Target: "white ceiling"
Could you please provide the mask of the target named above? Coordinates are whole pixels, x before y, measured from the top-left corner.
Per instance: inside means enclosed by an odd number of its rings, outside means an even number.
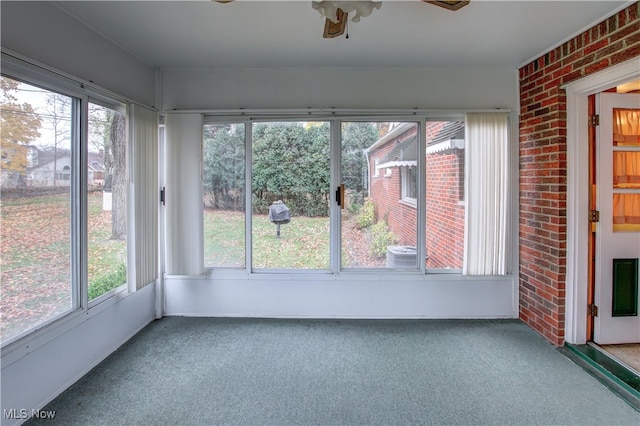
[[[238,1],[226,4],[201,0],[197,1],[82,1],[56,2],[61,8],[143,61],[156,68],[229,67],[275,67],[396,66],[400,67],[505,66],[517,67],[612,14],[632,2],[607,0],[592,1],[500,1],[472,0],[469,5],[457,11],[451,11],[416,0],[384,0],[381,8],[357,23],[348,23],[349,38],[322,39],[324,20],[311,5],[311,1]]]

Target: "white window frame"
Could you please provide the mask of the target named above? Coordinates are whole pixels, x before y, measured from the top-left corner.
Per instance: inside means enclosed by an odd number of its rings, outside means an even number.
[[[44,66],[31,64],[27,59],[2,51],[2,76],[6,77],[72,98],[71,117],[72,122],[71,131],[70,202],[71,216],[70,221],[71,283],[71,307],[62,313],[43,321],[24,331],[1,342],[0,348],[8,353],[18,349],[22,344],[38,340],[42,337],[63,333],[67,324],[79,322],[92,310],[98,312],[105,308],[109,301],[116,301],[128,294],[127,284],[120,286],[89,302],[88,298],[87,247],[87,218],[88,136],[87,132],[88,116],[88,104],[90,100],[101,99],[112,105],[121,104],[126,102],[116,95],[98,88],[89,87],[87,83]]]
[[[401,201],[413,207],[417,207],[417,197],[412,197],[408,195],[411,191],[411,177],[410,173],[411,168],[416,168],[416,166],[401,166],[400,178],[401,182]],[[417,169],[416,169],[414,186],[414,190],[416,194],[418,194],[417,189]]]
[[[308,121],[330,121],[332,125],[331,168],[331,195],[340,182],[339,170],[340,158],[340,123],[347,121],[373,121],[416,122],[418,126],[417,178],[416,189],[418,197],[413,204],[411,197],[398,201],[416,208],[418,220],[417,227],[417,234],[418,259],[423,258],[426,253],[426,195],[426,155],[425,128],[427,121],[451,121],[463,119],[465,111],[446,112],[418,112],[414,111],[410,114],[387,114],[373,115],[355,111],[337,113],[333,112],[329,113],[321,109],[316,111],[290,111],[268,110],[242,111],[202,111],[204,124],[215,123],[227,123],[276,121],[287,122],[299,120]],[[251,220],[246,220],[246,268],[203,267],[203,271],[209,275],[225,269],[241,270],[250,276],[265,277],[264,273],[291,274],[329,273],[333,275],[359,273],[367,269],[342,269],[340,257],[340,225],[340,210],[333,202],[330,210],[331,230],[331,270],[286,269],[282,270],[251,270]],[[452,274],[461,276],[462,269],[428,269],[420,262],[419,269],[415,271],[403,271],[403,273],[418,273],[432,275]],[[247,185],[251,180],[251,131],[246,131]],[[388,163],[380,164],[373,163],[373,178],[380,169],[385,168],[385,173],[381,176],[388,178],[392,176],[394,167],[389,167]],[[508,224],[512,235],[517,235],[517,216],[512,209]],[[512,276],[517,258],[513,256],[506,260],[510,265],[507,275]],[[517,168],[517,160],[514,156],[509,166],[511,175]],[[370,271],[387,273],[392,272],[399,273],[393,269],[375,268]],[[517,140],[517,131],[510,125],[510,140]],[[246,204],[251,206],[251,190],[248,186],[246,190],[247,197]],[[470,112],[489,112],[494,110],[471,110]],[[202,248],[204,235],[202,232],[199,244]],[[247,211],[246,218],[250,217],[251,212]],[[518,245],[515,239],[512,244]]]

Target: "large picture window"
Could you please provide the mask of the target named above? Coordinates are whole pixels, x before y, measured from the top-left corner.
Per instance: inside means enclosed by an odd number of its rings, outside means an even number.
[[[204,126],[204,229],[205,266],[249,267],[252,272],[317,269],[332,272],[376,269],[388,271],[399,270],[432,273],[487,274],[481,270],[464,268],[469,256],[481,243],[467,235],[479,226],[470,211],[483,212],[492,198],[479,194],[483,185],[468,186],[468,169],[475,174],[488,167],[499,168],[499,175],[508,175],[509,163],[489,163],[484,158],[484,147],[496,143],[504,145],[508,132],[506,119],[497,121],[495,131],[488,132],[472,119],[473,143],[468,140],[469,126],[465,115],[459,114],[450,120],[390,121],[342,120],[336,117],[323,121],[263,121],[253,117],[241,124],[226,123]],[[504,179],[500,197],[506,199],[509,193],[508,181]],[[469,156],[469,143],[480,147]],[[501,219],[501,227],[509,226],[509,221]],[[249,156],[245,155],[244,147],[250,147]]]

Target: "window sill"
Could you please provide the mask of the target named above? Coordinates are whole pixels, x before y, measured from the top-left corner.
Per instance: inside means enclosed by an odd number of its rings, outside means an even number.
[[[57,338],[85,321],[133,294],[127,291],[127,286],[124,285],[107,293],[92,301],[88,309],[79,308],[62,314],[43,323],[22,335],[16,336],[17,338],[10,339],[1,345],[2,353],[2,363],[3,367],[12,363],[19,359],[27,353],[31,352]]]
[[[417,208],[417,200],[415,199],[406,198],[404,199],[399,200],[399,203],[415,209]]]

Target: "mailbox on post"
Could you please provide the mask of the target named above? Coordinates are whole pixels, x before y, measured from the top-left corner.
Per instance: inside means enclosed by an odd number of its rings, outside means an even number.
[[[269,218],[271,222],[277,225],[277,238],[280,238],[280,224],[286,224],[290,222],[290,213],[289,209],[281,200],[277,200],[272,203],[269,210]]]

